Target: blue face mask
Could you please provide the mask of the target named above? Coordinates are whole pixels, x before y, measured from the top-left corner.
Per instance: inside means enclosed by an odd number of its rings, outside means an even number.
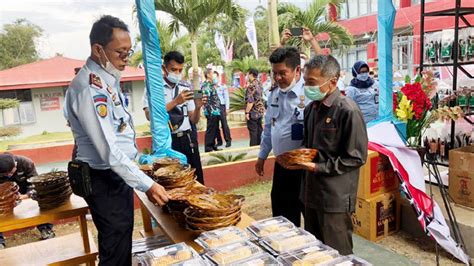
[[[361,81],[367,81],[369,78],[369,73],[360,73],[362,74],[357,74],[357,79]]]

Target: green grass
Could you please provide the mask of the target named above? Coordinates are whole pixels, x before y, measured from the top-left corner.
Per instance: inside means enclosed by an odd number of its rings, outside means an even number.
[[[261,181],[263,182],[258,182],[248,185],[231,190],[230,193],[241,195],[245,196],[245,201],[243,207],[243,211],[247,213],[251,217],[257,220],[266,218],[271,217],[271,207],[270,194],[272,182],[270,181]]]

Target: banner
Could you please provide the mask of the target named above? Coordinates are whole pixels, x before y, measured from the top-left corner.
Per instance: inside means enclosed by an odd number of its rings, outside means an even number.
[[[224,39],[220,33],[221,32],[216,31],[215,34],[214,40],[217,48],[218,48],[219,52],[220,52],[221,58],[225,63],[227,59],[227,52],[225,46]]]
[[[246,20],[245,23],[246,31],[246,35],[253,49],[254,53],[256,59],[258,59],[258,51],[257,38],[255,25],[254,21],[253,16],[249,16]]]

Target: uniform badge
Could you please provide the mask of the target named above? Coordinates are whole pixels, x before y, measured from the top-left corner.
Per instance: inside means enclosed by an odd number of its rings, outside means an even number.
[[[121,123],[118,128],[118,131],[121,133],[124,131],[127,126],[127,123],[124,122],[122,118]]]
[[[300,97],[300,102],[298,106],[300,108],[304,108],[305,106],[305,97],[306,96],[302,95]]]
[[[107,109],[107,105],[103,103],[101,103],[96,105],[96,110],[98,114],[101,118],[105,118],[106,117],[108,112]]]
[[[100,77],[94,74],[95,73],[90,73],[90,77],[89,84],[92,85],[93,85],[99,89],[102,89],[103,88],[102,83]]]
[[[98,94],[98,95],[93,96],[93,99],[94,103],[106,103],[107,101],[107,96],[102,94]]]
[[[115,93],[113,94],[112,95],[112,101],[114,101],[115,102],[117,98],[117,94]]]
[[[325,122],[327,123],[325,124],[329,124],[330,123],[332,119],[329,117],[327,117]]]
[[[113,91],[111,87],[109,85],[107,88],[107,92],[112,95],[113,93]]]

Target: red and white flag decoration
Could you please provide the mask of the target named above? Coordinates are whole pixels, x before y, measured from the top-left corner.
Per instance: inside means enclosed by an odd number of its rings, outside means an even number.
[[[426,234],[430,236],[438,242],[438,244],[461,261],[468,265],[470,260],[469,256],[462,249],[451,236],[449,228],[438,204],[427,195],[425,191],[425,187],[424,174],[420,158],[417,152],[406,147],[393,124],[389,122],[383,122],[369,127],[368,129],[369,145],[369,149],[376,151],[387,156],[391,163],[400,180],[402,191],[415,211],[419,221]]]

